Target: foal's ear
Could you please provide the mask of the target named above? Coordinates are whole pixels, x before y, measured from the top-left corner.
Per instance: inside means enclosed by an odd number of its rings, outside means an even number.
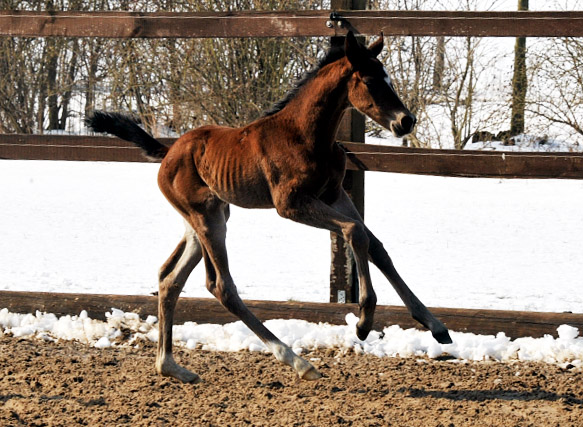
[[[384,36],[382,31],[379,38],[368,47],[369,51],[376,57],[377,56],[381,53],[384,46]]]
[[[354,68],[357,68],[364,58],[363,51],[362,53],[363,47],[359,43],[354,35],[352,31],[349,31],[346,37],[345,44],[345,50],[347,58]]]

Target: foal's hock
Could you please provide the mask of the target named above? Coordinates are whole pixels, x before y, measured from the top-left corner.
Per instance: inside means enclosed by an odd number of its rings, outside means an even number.
[[[384,273],[415,319],[428,328],[439,343],[452,343],[448,331],[427,309],[411,291],[396,271],[390,258],[380,242],[365,225],[342,186],[346,163],[345,153],[334,140],[342,115],[347,108],[354,107],[399,136],[411,133],[417,119],[403,104],[396,93],[390,75],[377,58],[383,47],[383,35],[368,48],[358,43],[353,34],[349,32],[344,49],[331,49],[321,62],[289,94],[264,116],[241,128],[206,126],[187,132],[168,149],[143,130],[134,119],[118,113],[94,112],[86,121],[95,132],[106,132],[135,143],[151,158],[162,159],[158,180],[161,191],[185,220],[186,230],[183,238],[159,272],[159,338],[156,363],[157,372],[187,382],[196,382],[200,377],[175,363],[172,354],[172,329],[175,304],[189,275],[202,258],[206,269],[206,286],[225,308],[240,318],[265,344],[279,360],[291,366],[303,380],[319,379],[322,375],[309,363],[297,355],[266,328],[249,310],[240,298],[229,270],[225,239],[230,204],[248,208],[275,208],[280,216],[311,226],[329,230],[342,235],[353,251],[358,270],[360,316],[356,329],[357,336],[364,340],[372,328],[376,299],[369,273],[368,258]]]

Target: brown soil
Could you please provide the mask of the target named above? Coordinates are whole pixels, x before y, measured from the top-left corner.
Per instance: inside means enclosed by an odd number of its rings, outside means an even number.
[[[454,363],[450,361],[386,358],[333,351],[318,351],[307,355],[326,377],[316,382],[300,382],[289,368],[278,363],[270,355],[250,352],[226,353],[176,349],[177,360],[200,374],[205,382],[196,385],[184,384],[158,376],[153,372],[154,344],[141,342],[139,349],[126,347],[99,350],[74,342],[49,342],[0,336],[0,426],[142,425],[199,426],[327,426],[331,425],[386,426],[581,426],[583,422],[583,371],[536,363]]]

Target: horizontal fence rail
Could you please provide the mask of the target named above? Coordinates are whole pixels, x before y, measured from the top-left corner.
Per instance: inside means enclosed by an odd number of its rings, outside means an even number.
[[[583,153],[523,152],[423,149],[340,142],[346,149],[349,162],[348,169],[441,176],[464,177],[502,178],[556,178],[583,179]]]
[[[347,142],[340,142],[348,154],[348,169],[413,174],[445,176],[502,178],[552,178],[583,179],[583,153],[535,153],[420,149],[384,146]],[[143,162],[147,161],[140,149],[133,144],[116,138],[100,136],[47,135],[26,135],[0,134],[0,159],[29,160],[61,160]],[[175,140],[162,137],[161,141],[169,145]]]
[[[557,336],[557,327],[565,323],[583,330],[583,314],[565,313],[551,313],[490,310],[435,308],[430,309],[450,330],[491,335],[501,332],[512,338],[527,336],[540,337],[547,335]],[[154,296],[49,293],[0,291],[0,309],[5,308],[12,312],[21,313],[49,312],[59,315],[78,315],[82,310],[86,310],[89,316],[95,319],[106,320],[105,313],[114,308],[139,314],[143,319],[149,315],[157,315],[158,298]],[[312,322],[321,322],[339,325],[346,324],[345,318],[348,313],[358,314],[358,304],[257,301],[244,301],[261,321],[272,319],[300,319]],[[240,320],[222,307],[216,299],[193,298],[179,298],[174,319],[176,323],[193,322],[223,324]],[[419,324],[412,319],[406,308],[399,306],[378,306],[375,313],[374,329],[379,331],[388,326],[396,324],[403,328],[420,328]]]
[[[330,11],[258,12],[253,11],[184,13],[159,12],[151,13],[129,12],[39,12],[6,10],[0,12],[0,35],[9,36],[44,37],[60,36],[64,37],[151,38],[260,37],[331,36],[345,35],[349,26],[356,32],[365,35],[378,35],[381,30],[387,35],[410,36],[549,37],[572,37],[583,36],[583,12],[486,12],[412,11],[338,11],[341,17],[348,21],[350,25],[330,20]]]
[[[98,136],[46,135],[8,134],[0,134],[0,159],[23,160],[61,160],[84,161],[111,161],[134,162],[143,162],[147,161],[138,147],[131,143],[117,138]]]

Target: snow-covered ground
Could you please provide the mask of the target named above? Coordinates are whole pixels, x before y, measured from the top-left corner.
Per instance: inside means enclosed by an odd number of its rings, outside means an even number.
[[[366,222],[384,243],[406,281],[428,306],[582,312],[583,242],[583,181],[547,181],[465,179],[367,173]],[[157,165],[143,164],[12,161],[0,161],[0,290],[139,294],[155,292],[157,271],[183,234],[181,221],[156,188]],[[326,301],[328,297],[329,263],[329,232],[307,228],[278,218],[274,211],[249,211],[233,208],[228,239],[231,268],[243,299]],[[538,339],[526,337],[511,341],[502,333],[492,337],[452,332],[452,345],[438,345],[427,331],[403,330],[396,326],[372,333],[363,344],[354,335],[355,316],[348,315],[345,326],[317,325],[297,320],[270,320],[267,325],[297,352],[317,347],[351,348],[383,356],[438,356],[444,352],[464,360],[535,360],[583,366],[583,340],[576,329],[566,325],[560,326],[557,340],[549,336]],[[3,309],[0,300],[0,333],[54,339],[75,339],[97,347],[113,346],[123,327],[132,330],[134,338],[157,339],[156,318],[141,319],[113,308],[106,322],[89,319],[85,313],[58,318],[50,313],[15,314]],[[264,346],[240,321],[226,326],[188,324],[175,326],[175,339],[188,347],[215,350],[264,350]],[[510,80],[509,65],[514,39],[484,40],[501,58],[490,69],[494,87]],[[379,272],[372,270],[380,305],[401,303]],[[183,295],[206,297],[202,265],[193,274]],[[561,143],[533,138],[529,147],[551,151],[582,150]],[[500,0],[476,3],[477,10],[516,10],[516,0]],[[563,0],[538,4],[535,10],[574,10],[579,1]],[[521,150],[525,145],[503,146],[499,143],[467,144],[466,149]],[[448,121],[433,113],[439,136],[449,133]],[[441,2],[439,7],[451,9],[449,2]],[[552,129],[548,135],[562,135]]]
[[[506,143],[497,140],[485,141],[468,142],[463,149],[470,150],[501,151],[524,152],[578,152],[582,151],[583,147],[574,144],[570,144],[562,140],[558,140],[545,137],[539,137],[532,135],[519,135],[512,138]]]
[[[384,243],[404,278],[428,306],[582,312],[583,241],[583,182],[574,180],[510,180],[445,178],[369,172],[366,176],[366,222]],[[182,220],[161,195],[156,184],[157,164],[20,161],[0,161],[1,202],[0,217],[0,289],[10,290],[131,294],[147,294],[157,290],[157,271],[179,241],[183,231]],[[249,210],[233,208],[227,238],[232,272],[241,294],[248,299],[327,302],[330,252],[328,232],[309,228],[278,217],[274,210]],[[373,279],[381,304],[400,304],[399,299],[381,274],[373,268]],[[187,296],[210,297],[204,286],[204,269],[201,263],[184,289]]]
[[[366,173],[366,222],[384,243],[405,280],[428,306],[582,312],[583,241],[583,182],[564,180],[505,180],[428,177],[380,173]],[[157,289],[156,272],[182,236],[182,220],[159,193],[156,184],[157,164],[20,161],[0,161],[0,289],[9,290],[134,294],[147,294]],[[330,252],[328,232],[309,228],[279,218],[273,210],[252,211],[234,208],[229,222],[228,243],[232,273],[244,299],[327,301]],[[527,358],[573,362],[583,358],[583,338],[575,338],[577,332],[565,327],[559,339],[509,341],[505,336],[491,337],[455,334],[453,347],[439,346],[425,332],[389,329],[382,340],[374,333],[364,344],[357,341],[352,326],[339,327],[311,325],[298,321],[271,321],[270,326],[296,348],[330,345],[356,347],[377,354],[439,354],[443,351],[467,359],[490,357],[498,359]],[[57,319],[50,315],[16,315],[5,310],[0,313],[0,325],[16,334],[35,333],[80,339],[106,346],[116,335],[116,326],[106,323],[91,328],[102,331],[94,334],[86,325],[101,323],[80,316]],[[192,347],[205,340],[207,348],[262,348],[240,323],[228,326],[186,325],[178,329],[177,339]],[[381,304],[401,304],[399,299],[381,274],[373,268],[373,279]],[[206,296],[202,265],[195,270],[186,288],[185,296]],[[142,319],[135,331],[155,329],[154,319]],[[128,317],[115,311],[111,318]],[[80,329],[85,331],[82,339],[76,335]]]
[[[346,318],[346,325],[315,324],[300,320],[286,320],[276,319],[265,322],[266,326],[298,354],[319,348],[351,349],[358,353],[366,352],[381,357],[426,357],[434,358],[445,354],[455,357],[454,362],[470,360],[525,361],[538,361],[583,368],[583,337],[578,337],[578,329],[567,325],[559,326],[557,340],[550,335],[537,339],[526,337],[510,340],[504,333],[488,336],[451,332],[453,344],[442,345],[433,340],[431,334],[414,329],[404,330],[394,324],[382,331],[373,331],[364,342],[359,340],[354,333],[357,317],[350,313]],[[86,312],[81,312],[79,316],[63,316],[59,318],[52,314],[14,314],[3,308],[0,312],[0,325],[16,337],[35,336],[48,341],[57,339],[76,340],[101,348],[111,347],[122,334],[121,330],[131,330],[131,340],[123,344],[140,345],[139,339],[157,341],[158,332],[155,318],[139,319],[138,315],[113,309],[107,316],[106,322],[89,319]],[[240,321],[226,325],[198,324],[190,322],[174,327],[174,341],[188,348],[218,351],[267,351],[266,346]]]

